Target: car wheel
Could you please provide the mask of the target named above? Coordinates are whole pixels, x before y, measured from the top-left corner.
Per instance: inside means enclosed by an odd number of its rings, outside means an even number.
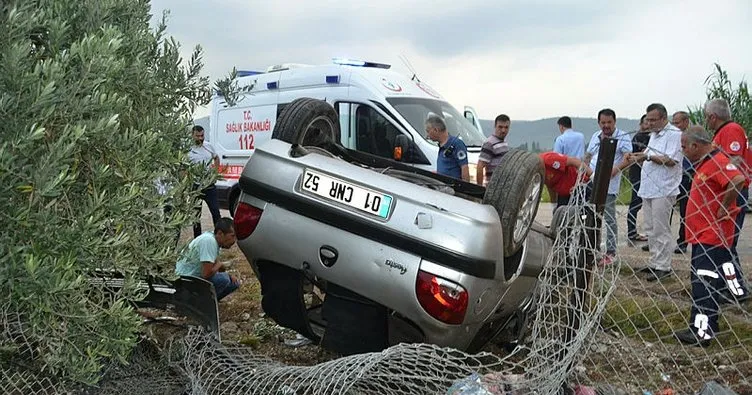
[[[496,209],[501,219],[504,253],[506,257],[511,256],[521,248],[535,218],[539,206],[543,183],[543,174],[541,165],[538,155],[523,150],[513,149],[505,154],[499,166],[495,169],[484,194],[483,203],[491,205]]]
[[[563,205],[565,206],[560,206],[555,209],[552,218],[550,228],[550,236],[555,239],[560,234],[566,238],[569,230],[573,228],[578,223],[583,220],[577,221],[575,216],[581,215],[584,213],[577,206]]]
[[[280,115],[272,132],[272,138],[303,146],[325,147],[329,144],[340,142],[341,133],[337,114],[333,107],[324,101],[310,98],[298,98],[287,105]]]

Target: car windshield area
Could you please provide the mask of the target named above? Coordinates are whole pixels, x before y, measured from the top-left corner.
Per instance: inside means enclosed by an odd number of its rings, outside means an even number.
[[[461,138],[467,147],[480,147],[486,139],[484,135],[452,106],[448,103],[440,100],[416,98],[387,98],[387,100],[410,124],[425,139],[427,139],[425,132],[425,120],[432,114],[440,115],[445,121],[449,134]]]

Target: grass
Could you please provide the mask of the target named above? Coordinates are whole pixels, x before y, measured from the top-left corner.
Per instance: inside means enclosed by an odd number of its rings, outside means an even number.
[[[675,330],[685,329],[688,325],[690,310],[690,303],[673,300],[662,300],[654,297],[620,294],[616,293],[608,302],[602,322],[603,329],[613,329],[628,337],[639,338],[648,341],[660,341],[664,343],[679,343],[672,337]],[[720,350],[723,345],[734,345],[741,344],[752,345],[752,323],[744,320],[738,315],[730,313],[734,307],[727,307],[721,311],[720,326],[720,332],[716,338],[718,340],[710,347]]]

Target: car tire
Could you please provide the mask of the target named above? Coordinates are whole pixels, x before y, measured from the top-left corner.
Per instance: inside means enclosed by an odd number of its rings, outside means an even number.
[[[521,248],[535,218],[539,206],[543,183],[543,169],[538,155],[520,149],[512,149],[504,155],[501,162],[495,170],[487,186],[482,203],[492,205],[498,213],[501,221],[504,253],[505,257],[511,256]]]
[[[550,236],[555,239],[561,234],[565,237],[567,236],[569,230],[575,226],[578,222],[575,216],[582,214],[582,210],[577,206],[563,205],[565,206],[560,206],[555,209],[552,218],[550,228]]]
[[[340,142],[341,133],[339,123],[339,118],[333,107],[325,101],[309,98],[300,98],[294,100],[284,108],[278,119],[272,132],[272,138],[303,146],[313,146],[325,148],[330,144]]]

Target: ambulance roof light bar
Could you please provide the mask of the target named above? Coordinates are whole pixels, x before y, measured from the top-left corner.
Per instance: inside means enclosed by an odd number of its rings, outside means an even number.
[[[378,68],[389,69],[391,66],[387,64],[372,62],[365,61],[356,59],[342,58],[333,58],[332,60],[334,64],[353,66],[360,67],[365,67]]]

